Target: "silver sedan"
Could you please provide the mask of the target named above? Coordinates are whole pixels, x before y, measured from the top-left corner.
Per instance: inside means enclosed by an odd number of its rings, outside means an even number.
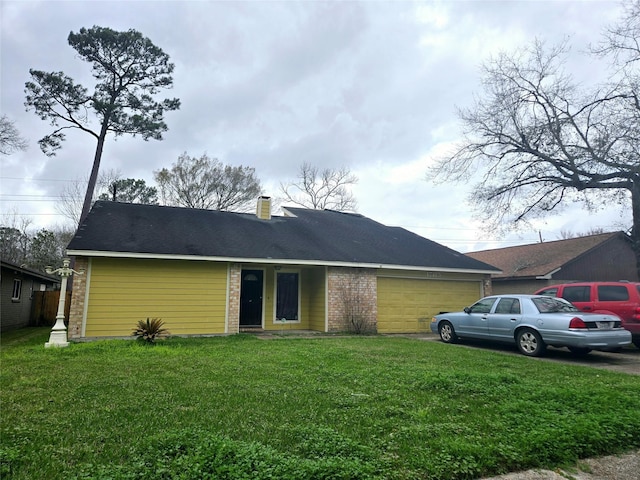
[[[485,339],[515,344],[522,354],[529,356],[541,356],[545,351],[547,346],[564,347],[577,354],[585,354],[593,350],[615,350],[631,343],[631,333],[622,328],[620,318],[614,315],[581,312],[566,300],[546,296],[524,295],[496,295],[483,298],[462,312],[444,313],[434,316],[431,322],[431,331],[438,334],[444,343],[454,343],[461,338]]]

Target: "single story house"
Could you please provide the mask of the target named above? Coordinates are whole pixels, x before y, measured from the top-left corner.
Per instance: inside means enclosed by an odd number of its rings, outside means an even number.
[[[84,275],[75,275],[68,334],[70,339],[129,336],[139,319],[161,318],[172,335],[232,334],[248,330],[308,330],[322,332],[346,331],[363,322],[372,331],[383,333],[428,332],[431,317],[439,312],[462,308],[483,296],[490,275],[498,272],[496,268],[398,227],[388,227],[358,214],[299,208],[283,208],[284,215],[272,216],[270,197],[259,197],[256,214],[97,201],[68,246],[67,254],[76,258],[75,270],[84,270]]]
[[[49,290],[53,290],[55,285],[60,283],[60,279],[13,263],[0,260],[0,332],[12,329],[25,327],[31,324],[34,297],[37,292]]]
[[[630,238],[623,232],[619,231],[548,242],[539,243],[467,253],[469,257],[498,267],[503,272],[492,275],[492,290],[494,294],[511,293],[532,293],[548,285],[578,281],[639,281],[636,268],[636,262]]]

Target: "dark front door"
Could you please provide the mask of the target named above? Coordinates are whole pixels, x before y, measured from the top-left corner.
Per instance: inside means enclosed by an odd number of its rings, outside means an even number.
[[[263,285],[263,270],[246,270],[242,269],[242,274],[240,304],[240,327],[262,327],[262,322]]]

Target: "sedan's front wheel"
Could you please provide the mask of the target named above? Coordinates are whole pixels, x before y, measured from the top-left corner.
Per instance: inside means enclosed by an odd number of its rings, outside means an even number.
[[[517,347],[521,353],[527,356],[534,356],[532,357],[540,356],[546,351],[546,347],[539,333],[532,329],[525,328],[518,331],[515,338]]]
[[[443,321],[438,325],[438,330],[441,340],[446,343],[456,343],[458,339],[452,324],[447,321]]]

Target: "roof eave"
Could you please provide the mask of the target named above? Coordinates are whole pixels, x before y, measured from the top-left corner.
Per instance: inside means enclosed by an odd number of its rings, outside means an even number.
[[[377,263],[313,260],[266,258],[236,257],[206,256],[167,254],[124,252],[76,250],[68,250],[66,255],[107,258],[125,258],[170,260],[211,261],[241,263],[255,263],[279,265],[298,265],[321,266],[350,267],[422,271],[453,272],[457,273],[490,274],[502,273],[498,270],[492,270],[461,268],[434,267],[428,266],[401,265]]]
[[[553,270],[546,274],[542,275],[533,275],[507,276],[502,276],[492,277],[492,281],[498,281],[496,282],[507,281],[518,281],[541,280],[553,280],[553,276],[562,269],[560,267]]]
[[[561,267],[559,267],[555,269],[544,275],[538,276],[536,276],[536,279],[541,280],[551,280],[553,279],[553,275],[555,274],[563,268]]]
[[[47,281],[54,284],[60,283],[60,279],[55,276],[41,273],[35,270],[15,264],[10,262],[2,261],[2,267],[6,268],[10,270],[15,270],[19,271],[23,274],[42,280]]]

